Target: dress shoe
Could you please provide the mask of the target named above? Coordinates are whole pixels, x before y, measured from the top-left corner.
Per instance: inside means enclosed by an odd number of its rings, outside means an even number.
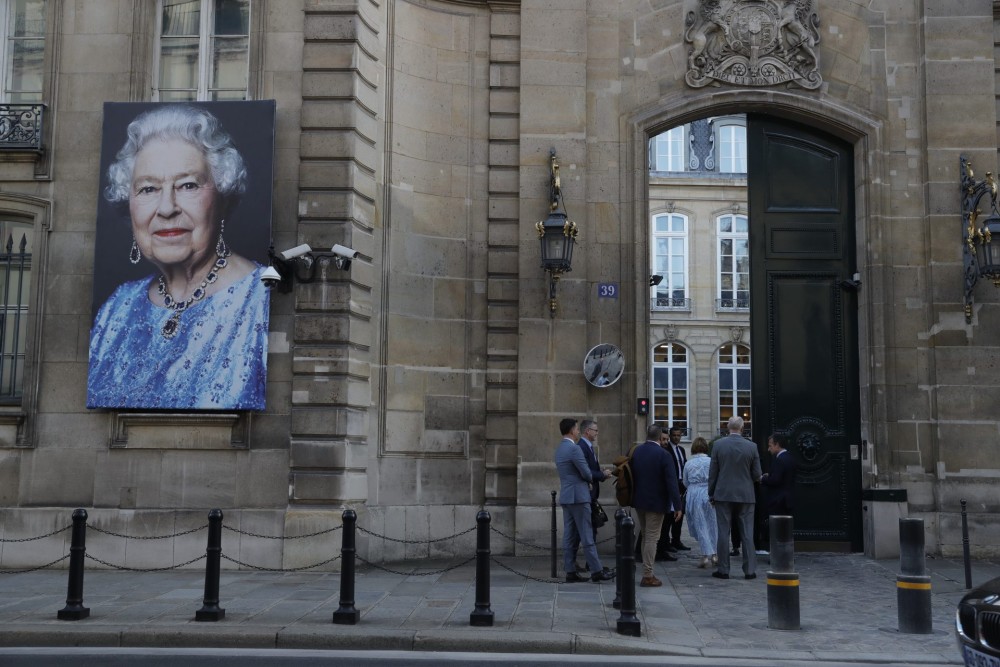
[[[710,560],[707,556],[705,556],[700,559],[700,561],[698,565],[699,568],[703,569],[707,568],[708,564],[709,564]]]
[[[728,580],[731,576],[728,574],[721,573],[717,571],[716,571],[712,573],[712,577],[720,579],[724,579]]]
[[[672,553],[676,553],[677,550],[675,546],[671,544],[669,544],[664,547],[664,551]]]
[[[588,579],[575,572],[571,572],[566,574],[566,582],[571,583],[584,582]]]
[[[594,582],[610,581],[614,579],[616,575],[616,572],[605,567],[602,571],[595,573],[591,575],[591,581]]]
[[[640,581],[640,587],[658,587],[662,586],[662,581],[654,576],[644,576]]]
[[[655,561],[662,562],[664,561],[669,562],[676,561],[679,559],[666,551],[665,553],[657,554],[655,557]]]
[[[692,549],[680,542],[676,542],[671,544],[674,549],[678,551],[689,551]]]
[[[744,578],[747,580],[752,580],[757,578],[757,576],[754,572],[754,574],[746,574]]]

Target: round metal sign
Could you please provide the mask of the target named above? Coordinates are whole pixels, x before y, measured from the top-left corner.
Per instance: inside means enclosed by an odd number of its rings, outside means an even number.
[[[584,360],[583,368],[586,379],[592,385],[596,387],[607,387],[612,385],[620,379],[624,370],[624,355],[619,348],[611,344],[598,344],[589,351]]]

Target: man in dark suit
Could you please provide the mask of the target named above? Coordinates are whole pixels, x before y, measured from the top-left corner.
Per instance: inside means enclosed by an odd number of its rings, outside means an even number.
[[[756,579],[756,557],[753,539],[755,496],[754,484],[760,481],[761,475],[760,460],[756,445],[742,436],[744,421],[740,416],[732,416],[728,423],[728,435],[716,441],[712,448],[708,487],[709,500],[715,506],[718,529],[717,555],[719,559],[718,568],[711,576],[722,579],[729,579],[730,559],[729,545],[730,535],[730,522],[733,510],[738,514],[743,554],[743,569],[746,579]]]
[[[555,452],[555,461],[560,481],[559,502],[562,506],[564,528],[563,539],[564,561],[567,582],[587,581],[585,577],[580,576],[576,571],[575,559],[578,548],[582,547],[591,575],[590,579],[595,582],[612,580],[616,573],[602,566],[596,548],[591,525],[591,500],[589,484],[593,476],[577,441],[580,432],[576,420],[567,418],[560,421],[560,431],[562,438]]]
[[[657,551],[657,560],[674,560],[668,552],[675,551],[687,551],[691,549],[683,544],[680,539],[683,525],[683,513],[680,519],[674,520],[669,512],[666,516]],[[668,453],[674,459],[678,473],[678,482],[682,503],[684,499],[685,488],[682,481],[683,477],[683,468],[687,459],[685,449],[680,443],[682,436],[682,429],[676,426],[670,428],[668,432],[661,440],[661,444]],[[675,509],[684,509],[683,505]]]
[[[780,434],[772,434],[767,441],[768,451],[773,458],[771,462],[770,471],[762,476],[761,482],[767,489],[766,507],[768,516],[773,515],[792,515],[794,506],[793,495],[797,465],[793,456],[787,450],[787,436]]]
[[[660,446],[661,426],[654,423],[647,428],[647,440],[636,448],[632,454],[631,468],[634,476],[634,486],[632,504],[637,511],[639,525],[643,536],[642,551],[643,576],[640,582],[641,587],[662,586],[662,581],[655,577],[653,571],[657,543],[663,524],[666,507],[681,508],[675,460]],[[679,519],[681,513],[678,508],[673,514],[674,519]]]
[[[598,437],[599,431],[597,423],[592,420],[582,420],[580,424],[581,437],[577,443],[583,453],[592,474],[592,479],[590,489],[592,502],[597,501],[599,496],[600,482],[606,480],[608,476],[600,467],[595,449],[595,445]],[[594,524],[592,527],[595,541],[598,527]]]

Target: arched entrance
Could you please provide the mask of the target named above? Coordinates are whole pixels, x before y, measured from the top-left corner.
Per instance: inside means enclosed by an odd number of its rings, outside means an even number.
[[[840,108],[821,110],[816,100],[805,101],[789,94],[740,91],[747,94],[738,101],[732,92],[718,94],[712,99],[686,99],[670,114],[636,120],[643,142],[665,129],[703,116],[747,112],[751,162],[748,175],[752,268],[751,342],[753,349],[753,437],[767,466],[766,440],[772,430],[788,434],[801,469],[796,516],[796,538],[802,548],[851,551],[862,550],[862,438],[873,410],[862,406],[862,390],[871,370],[859,368],[858,358],[868,358],[862,349],[866,337],[858,334],[872,324],[863,295],[856,292],[855,273],[864,273],[867,226],[871,215],[868,189],[874,164],[865,146],[877,138],[877,124]],[[652,383],[640,376],[637,390],[644,396]]]

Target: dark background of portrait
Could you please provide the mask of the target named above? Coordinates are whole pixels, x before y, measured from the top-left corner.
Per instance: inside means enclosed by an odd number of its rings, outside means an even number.
[[[188,102],[183,105],[206,109],[216,117],[243,157],[248,174],[246,191],[233,212],[226,217],[224,238],[231,251],[266,266],[271,236],[275,103],[272,99],[260,101]],[[107,170],[125,143],[128,124],[143,112],[169,103],[123,103],[107,102],[104,106],[95,249],[92,322],[102,304],[120,284],[156,273],[156,268],[144,258],[134,265],[128,259],[133,238],[127,202],[112,204],[105,199],[104,190],[108,184]]]

